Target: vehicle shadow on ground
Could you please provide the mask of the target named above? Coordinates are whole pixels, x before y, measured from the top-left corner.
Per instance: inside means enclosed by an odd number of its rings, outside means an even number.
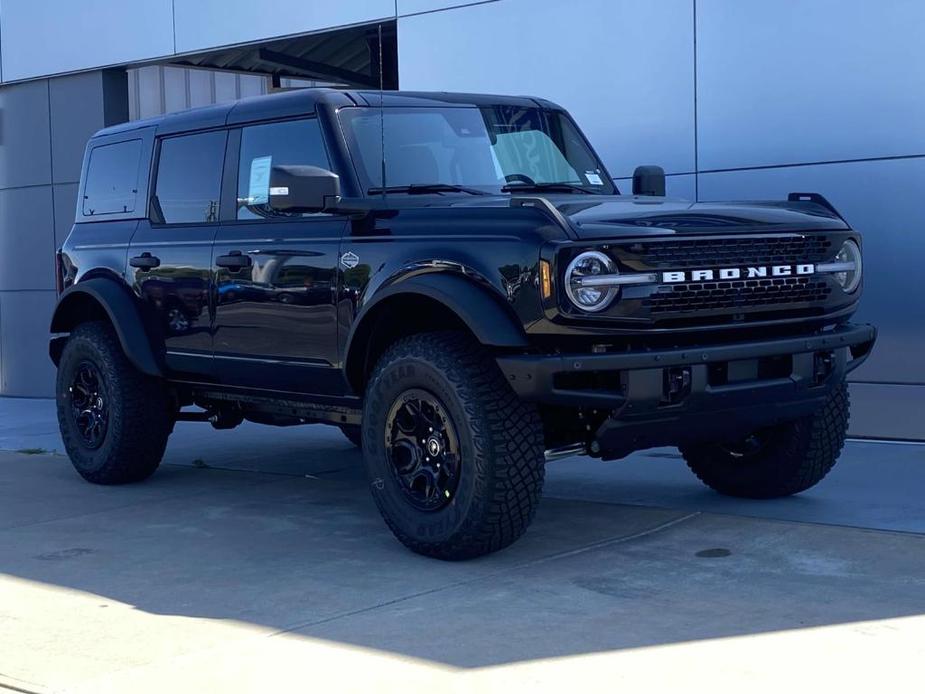
[[[243,622],[278,632],[340,642],[466,668],[537,659],[925,613],[925,540],[922,536],[753,519],[679,510],[546,497],[527,536],[503,553],[459,564],[422,558],[403,549],[388,532],[366,490],[360,455],[333,430],[298,446],[294,441],[260,443],[262,458],[244,443],[234,452],[269,472],[225,471],[236,459],[204,456],[199,464],[166,464],[147,483],[114,489],[83,484],[63,456],[1,454],[0,491],[8,501],[0,511],[0,572],[46,586],[71,589],[98,598],[101,606],[116,600],[148,614]],[[187,458],[191,449],[170,450],[167,459]],[[621,485],[616,476],[599,484]],[[97,638],[108,638],[103,624]]]

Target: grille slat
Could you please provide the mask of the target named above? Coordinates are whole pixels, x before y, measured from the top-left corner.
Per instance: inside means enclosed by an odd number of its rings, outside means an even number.
[[[685,239],[619,246],[618,254],[622,259],[635,261],[653,269],[683,269],[695,267],[729,267],[753,265],[810,263],[821,262],[828,259],[832,249],[832,242],[825,235],[802,236],[735,238]]]
[[[735,311],[786,304],[790,305],[826,301],[832,289],[823,281],[805,277],[788,277],[726,282],[693,283],[674,285],[652,295],[642,302],[654,316],[669,313],[689,313],[727,309]]]

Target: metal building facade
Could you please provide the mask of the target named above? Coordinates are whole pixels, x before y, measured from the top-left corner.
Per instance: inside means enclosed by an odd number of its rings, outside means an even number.
[[[669,194],[699,200],[780,198],[792,191],[816,191],[825,194],[866,238],[866,290],[859,317],[882,328],[874,356],[854,376],[854,434],[925,439],[925,366],[917,357],[925,348],[925,303],[920,298],[919,260],[925,249],[919,230],[925,218],[920,200],[925,182],[925,4],[914,0],[657,0],[494,0],[468,3],[457,0],[343,0],[337,3],[267,0],[256,14],[245,0],[95,0],[3,1],[0,27],[0,392],[12,395],[51,395],[53,372],[45,354],[47,322],[54,302],[52,254],[72,221],[83,143],[96,128],[145,111],[178,107],[265,90],[264,77],[203,75],[176,64],[199,64],[198,55],[219,49],[312,34],[329,43],[338,41],[317,32],[388,22],[396,27],[400,88],[525,93],[545,96],[570,108],[617,178],[626,179],[637,164],[660,163],[669,174]],[[161,92],[142,92],[138,79],[162,79]]]

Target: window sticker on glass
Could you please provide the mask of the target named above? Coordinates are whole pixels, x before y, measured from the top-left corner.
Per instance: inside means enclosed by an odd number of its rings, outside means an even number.
[[[589,184],[597,186],[603,186],[603,181],[599,174],[595,172],[591,171],[585,171],[585,177]]]
[[[270,184],[270,173],[272,166],[272,156],[254,158],[251,163],[248,194],[248,205],[264,205],[269,203]]]

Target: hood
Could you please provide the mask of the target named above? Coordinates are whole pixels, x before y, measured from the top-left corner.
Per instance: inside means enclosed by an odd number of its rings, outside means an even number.
[[[774,201],[692,202],[673,198],[621,195],[543,194],[570,223],[572,232],[580,239],[598,239],[648,235],[800,232],[818,230],[848,230],[848,225],[836,213],[818,203],[809,201]],[[429,208],[495,208],[511,206],[512,197],[508,195],[477,196],[445,195],[398,195],[389,197],[387,202],[370,199],[371,204],[390,211]],[[518,197],[540,197],[526,194]]]
[[[693,234],[804,231],[828,229],[844,230],[849,226],[838,216],[823,206],[810,202],[767,201],[694,203],[682,200],[636,196],[578,196],[558,197],[551,201],[570,221],[580,239],[589,239],[631,235]]]

